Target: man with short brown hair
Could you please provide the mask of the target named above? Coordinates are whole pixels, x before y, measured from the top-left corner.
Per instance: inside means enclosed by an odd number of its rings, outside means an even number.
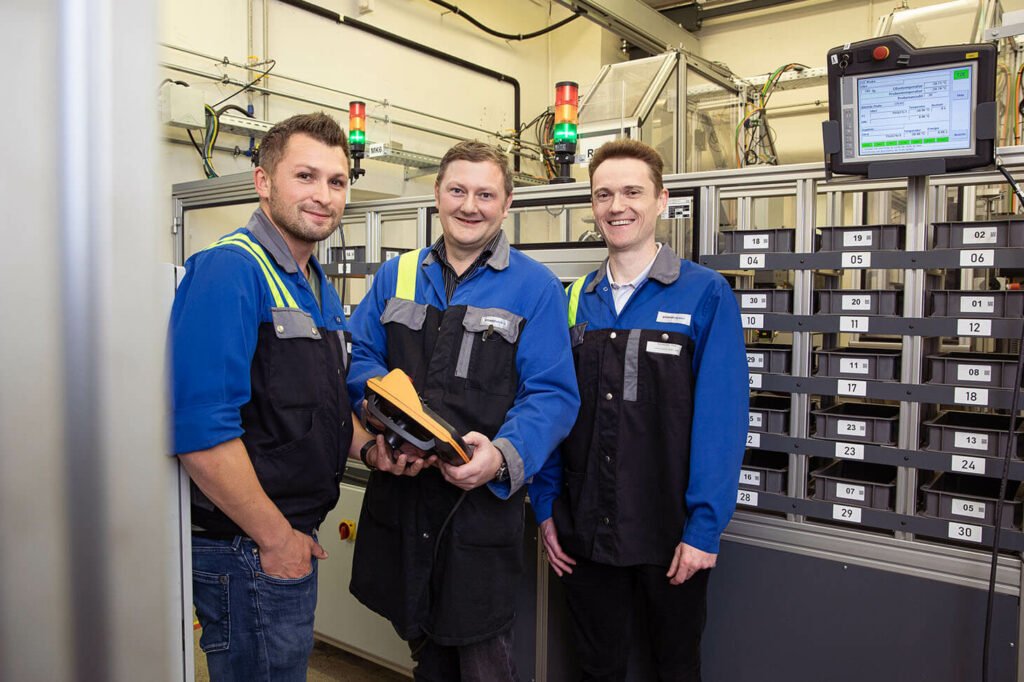
[[[568,289],[570,334],[582,406],[571,433],[532,484],[530,494],[549,562],[564,584],[584,680],[625,681],[629,659],[633,602],[638,594],[645,604],[659,681],[696,682],[700,681],[700,647],[709,572],[716,562],[720,537],[734,510],[747,428],[748,390],[746,358],[738,305],[723,276],[677,256],[668,245],[655,242],[655,228],[669,197],[661,182],[662,162],[656,151],[638,141],[618,140],[599,147],[590,163],[592,206],[596,224],[607,245],[609,258],[598,270],[576,280]]]
[[[399,367],[407,373],[425,402],[474,447],[471,461],[458,467],[404,452],[395,459],[371,446],[363,460],[372,469],[360,517],[350,590],[362,603],[389,619],[413,652],[415,680],[437,682],[512,682],[519,679],[513,658],[512,629],[523,561],[525,483],[537,472],[573,421],[579,403],[569,350],[564,291],[556,277],[545,267],[512,248],[500,227],[511,206],[511,176],[504,154],[489,145],[469,141],[455,146],[443,158],[434,188],[442,235],[433,245],[384,263],[350,322],[354,337],[350,391],[353,403],[361,401],[366,380]]]

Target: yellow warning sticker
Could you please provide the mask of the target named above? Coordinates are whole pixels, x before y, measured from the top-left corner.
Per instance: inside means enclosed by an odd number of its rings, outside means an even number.
[[[968,54],[967,52],[965,58],[970,59],[977,59],[980,53],[976,52],[969,52]]]

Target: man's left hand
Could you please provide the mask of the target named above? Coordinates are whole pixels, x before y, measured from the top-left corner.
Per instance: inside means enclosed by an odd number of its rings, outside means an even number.
[[[438,463],[446,481],[466,491],[476,488],[493,480],[503,460],[502,454],[491,442],[487,437],[474,431],[464,435],[463,439],[466,444],[475,447],[470,462],[456,466],[443,462]]]
[[[681,584],[694,575],[697,571],[716,566],[717,554],[708,553],[682,542],[676,547],[673,559],[667,574],[672,585],[677,585]]]

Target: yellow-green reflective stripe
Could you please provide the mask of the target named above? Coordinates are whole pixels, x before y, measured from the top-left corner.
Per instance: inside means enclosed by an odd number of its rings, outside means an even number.
[[[414,250],[402,254],[399,259],[398,272],[395,297],[401,299],[415,301],[416,279],[419,250]]]
[[[257,243],[252,240],[247,236],[239,233],[226,238],[224,241],[231,241],[244,240],[255,253],[265,266],[281,291],[289,308],[299,308],[299,307],[273,266],[267,258],[265,250]]]
[[[256,252],[245,242],[238,240],[225,239],[215,243],[207,248],[212,248],[223,245],[233,244],[239,246],[250,253],[255,259],[263,273],[274,300],[275,307],[284,307],[278,288],[266,265]]]
[[[237,234],[223,239],[217,244],[234,244],[242,247],[249,251],[257,260],[267,279],[273,294],[277,307],[300,308],[297,304],[285,285],[276,272],[275,268],[269,261],[262,247],[244,235]],[[284,297],[284,304],[280,297],[277,293],[278,289]]]
[[[580,293],[586,276],[578,278],[569,289],[569,297],[568,322],[570,327],[574,326],[576,322],[577,313]]]

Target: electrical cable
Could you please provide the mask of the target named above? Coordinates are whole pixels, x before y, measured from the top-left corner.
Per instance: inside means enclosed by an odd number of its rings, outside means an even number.
[[[249,118],[254,118],[254,115],[247,110],[237,105],[233,104],[229,104],[216,110],[216,116],[219,117],[224,113],[229,110],[235,110],[241,113],[245,116]]]
[[[267,76],[276,65],[276,60],[271,59],[264,63],[270,63],[268,68],[255,78],[237,91],[217,102],[212,106],[215,108],[236,96],[243,93],[256,84],[262,79]]]
[[[481,30],[493,36],[507,40],[513,40],[520,41],[529,39],[540,36],[555,30],[580,17],[583,13],[579,10],[575,11],[573,15],[540,30],[525,34],[510,34],[494,30],[483,24],[456,6],[442,0],[429,0],[429,1],[442,7],[457,15],[462,17]]]
[[[1008,438],[1003,458],[1003,465],[998,496],[995,503],[993,543],[988,588],[983,646],[982,671],[982,682],[988,682],[988,666],[991,643],[992,615],[994,607],[995,583],[998,564],[999,546],[1002,523],[1001,519],[1005,499],[1011,455],[1016,452],[1016,425],[1022,380],[1024,380],[1024,328],[1019,341],[1017,366],[1011,401],[1011,411]],[[1016,182],[997,156],[995,162],[997,170],[1005,177],[1016,196],[1024,203],[1024,195]]]

